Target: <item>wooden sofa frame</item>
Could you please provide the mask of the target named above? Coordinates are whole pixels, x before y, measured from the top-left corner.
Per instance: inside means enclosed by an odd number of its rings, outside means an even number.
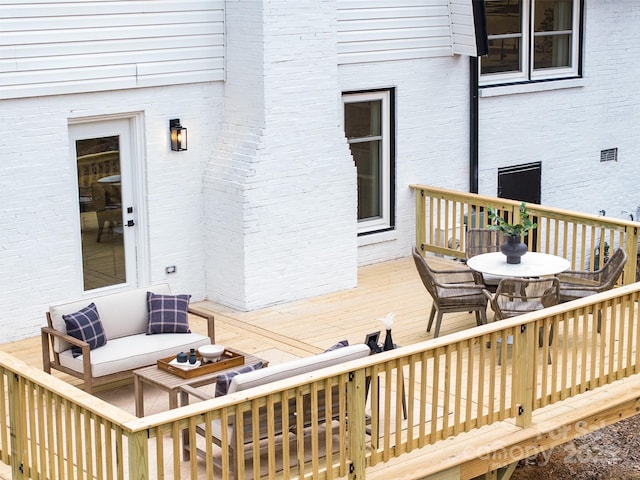
[[[41,334],[43,369],[45,372],[50,374],[52,369],[54,369],[78,378],[84,381],[84,390],[88,393],[93,393],[97,387],[121,381],[132,379],[134,370],[140,368],[125,370],[115,373],[98,377],[93,377],[91,363],[91,351],[88,343],[54,329],[50,312],[46,311],[47,322],[47,326],[41,328]],[[65,341],[82,349],[83,365],[83,372],[81,373],[66,367],[60,363],[60,357],[53,347],[53,343],[55,338]],[[197,316],[206,320],[207,324],[207,335],[210,339],[212,344],[215,343],[215,329],[214,316],[210,314],[206,314],[190,307],[188,308],[188,314]]]

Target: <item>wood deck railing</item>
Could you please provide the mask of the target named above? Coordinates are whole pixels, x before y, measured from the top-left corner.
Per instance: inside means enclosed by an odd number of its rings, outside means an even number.
[[[239,437],[236,447],[249,443],[239,461],[239,478],[366,478],[366,469],[406,453],[471,430],[512,418],[523,429],[532,424],[532,411],[637,373],[640,362],[638,308],[640,282],[580,300],[390,351],[274,384],[186,406],[139,419],[5,354],[0,352],[0,386],[4,393],[0,407],[0,460],[12,466],[14,478],[92,478],[101,479],[190,478],[229,479],[229,458],[223,454],[231,438],[222,428],[222,449],[196,439],[196,426],[219,420],[225,425],[230,416],[245,418],[242,412],[253,412],[257,424],[260,410],[269,416],[267,440],[258,443]],[[329,425],[283,425],[290,435],[275,435],[277,416],[289,417],[275,406],[289,404],[282,399],[313,397],[316,391],[330,392],[333,385],[346,393],[337,407],[326,401],[327,408],[338,408],[338,420]],[[182,434],[189,435],[192,446],[197,440],[206,452],[206,459],[182,460]]]
[[[570,261],[572,270],[596,270],[602,266],[611,251],[619,247],[625,249],[628,259],[621,283],[626,284],[636,282],[636,262],[638,251],[638,230],[640,223],[636,222],[580,213],[528,203],[527,207],[530,215],[538,225],[525,240],[530,250],[562,256]],[[486,207],[492,207],[512,223],[519,220],[519,202],[421,185],[410,185],[415,192],[416,206],[416,247],[423,252],[431,252],[457,258],[464,258],[465,231],[469,228],[485,228],[489,222]]]

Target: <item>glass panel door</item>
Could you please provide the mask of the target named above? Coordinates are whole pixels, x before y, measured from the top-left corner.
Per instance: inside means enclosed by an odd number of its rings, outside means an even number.
[[[136,282],[135,257],[131,252],[135,252],[135,243],[130,249],[126,243],[136,242],[131,228],[135,225],[131,197],[123,186],[132,184],[130,177],[127,173],[130,169],[128,133],[124,130],[109,128],[118,124],[127,127],[127,121],[101,124],[81,125],[72,127],[72,138],[76,158],[80,224],[80,240],[82,255],[82,278],[84,291]]]

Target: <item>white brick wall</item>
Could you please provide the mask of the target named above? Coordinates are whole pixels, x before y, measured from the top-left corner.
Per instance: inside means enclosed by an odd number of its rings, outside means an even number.
[[[225,122],[221,136],[210,158],[205,179],[205,201],[208,296],[243,310],[356,286],[357,277],[356,240],[356,173],[340,123],[341,111],[336,60],[336,3],[308,1],[228,2],[226,20],[228,53]]]
[[[174,291],[191,293],[195,301],[207,297],[244,310],[355,286],[360,265],[408,255],[415,236],[415,200],[408,184],[421,183],[467,191],[469,186],[469,58],[457,56],[410,61],[376,62],[337,66],[336,1],[227,1],[227,82],[3,101],[0,134],[3,141],[0,178],[0,343],[38,334],[48,304],[82,294],[78,270],[80,254],[76,238],[77,201],[68,141],[68,119],[131,112],[142,115],[142,173],[147,213],[138,224],[149,235],[139,254],[148,261],[139,276],[145,284],[169,280]],[[546,204],[624,218],[638,206],[640,92],[638,88],[640,35],[634,29],[619,27],[639,24],[640,4],[630,1],[588,1],[583,82],[581,87],[480,99],[480,192],[495,195],[497,168],[542,160],[542,201]],[[396,99],[396,231],[356,238],[356,173],[343,132],[340,92],[395,87]],[[168,146],[168,119],[178,117],[189,130],[189,151],[171,152]],[[600,149],[619,147],[617,163],[599,163]],[[177,265],[177,274],[166,276],[166,265]]]
[[[633,28],[620,27],[639,24],[640,3],[631,1],[609,2],[588,2],[585,29],[584,87],[484,98],[480,99],[479,189],[481,194],[497,195],[497,168],[538,161],[542,161],[542,200],[545,204],[597,214],[603,208],[609,216],[628,219],[630,212],[638,219],[636,213],[640,204],[640,191],[637,186],[640,170],[640,92],[638,88],[640,37]],[[360,238],[359,264],[366,264],[407,255],[414,240],[414,196],[407,186],[413,182],[469,191],[469,124],[468,57],[456,57],[424,61],[373,63],[339,67],[342,91],[395,87],[397,95],[396,145],[396,231]],[[618,162],[600,163],[600,150],[618,146]]]
[[[344,66],[340,67],[341,91],[350,91],[394,87],[396,93],[396,231],[360,237],[359,264],[368,264],[409,255],[415,240],[415,198],[408,186],[415,183],[439,186],[468,191],[469,151],[468,126],[469,122],[468,93],[469,58],[456,56],[422,61],[402,61]]]
[[[585,30],[583,86],[576,88],[484,98],[480,102],[480,194],[495,195],[497,190],[497,168],[538,161],[542,161],[542,203],[549,205],[596,214],[604,208],[608,216],[629,219],[622,211],[635,213],[640,201],[640,191],[637,186],[640,175],[640,91],[638,87],[640,38],[634,25],[640,24],[640,3],[631,1],[588,1]],[[618,162],[600,163],[600,150],[618,146]]]
[[[3,120],[0,131],[5,151],[0,164],[0,304],[0,343],[36,335],[45,323],[45,311],[50,303],[82,296],[82,283],[79,277],[80,252],[76,229],[78,209],[74,164],[69,147],[68,118],[144,111],[143,182],[146,187],[148,213],[147,222],[138,222],[138,226],[148,230],[149,245],[139,245],[149,257],[149,265],[139,275],[150,283],[169,281],[174,291],[190,292],[195,300],[204,298],[205,294],[202,236],[202,172],[208,151],[219,127],[221,88],[214,83],[127,91],[2,101]],[[171,152],[168,145],[169,118],[180,118],[189,129],[189,151]],[[178,265],[177,274],[167,276],[163,270],[166,265]]]

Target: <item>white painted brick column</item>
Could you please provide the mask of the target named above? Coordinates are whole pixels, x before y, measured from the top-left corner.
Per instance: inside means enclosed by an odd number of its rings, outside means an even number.
[[[226,1],[227,77],[225,87],[225,115],[219,140],[210,156],[204,180],[204,200],[207,298],[243,310],[251,310],[269,305],[352,287],[357,284],[357,201],[356,170],[344,136],[337,66],[337,26],[335,1]]]

